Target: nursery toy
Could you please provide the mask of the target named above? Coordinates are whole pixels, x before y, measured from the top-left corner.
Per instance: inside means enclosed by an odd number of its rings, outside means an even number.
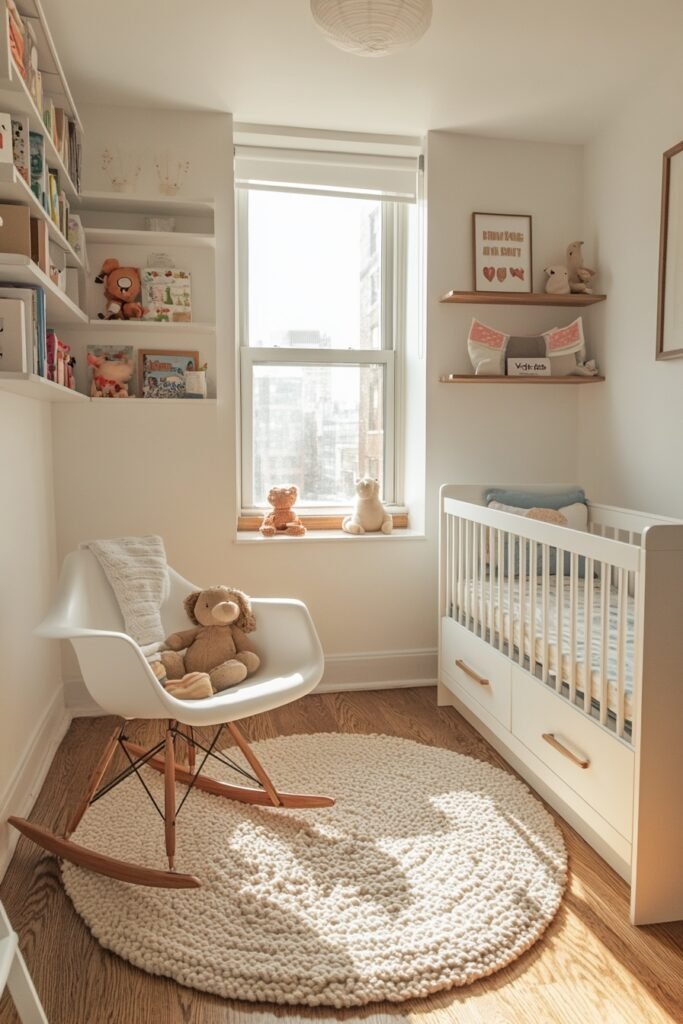
[[[574,241],[567,246],[567,265],[569,273],[569,285],[572,293],[581,293],[592,294],[591,281],[595,274],[595,270],[584,267],[582,248],[584,243],[581,241]]]
[[[136,268],[128,266],[122,267],[117,259],[110,258],[104,261],[100,272],[95,279],[96,283],[104,283],[104,295],[107,302],[106,313],[98,313],[98,318],[110,320],[115,319],[122,320],[141,319],[146,311],[145,307],[140,303],[141,287],[140,271]]]
[[[128,398],[128,384],[132,377],[134,370],[134,362],[129,359],[122,360],[108,359],[106,355],[98,355],[88,352],[87,357],[88,364],[92,369],[91,398]]]
[[[306,533],[306,529],[293,509],[298,497],[298,489],[294,484],[286,487],[272,487],[268,493],[267,500],[274,510],[265,514],[261,525],[259,529],[263,536],[269,537],[277,535],[286,536],[301,536]]]
[[[545,292],[549,294],[569,294],[571,290],[569,282],[569,272],[566,266],[562,265],[553,265],[544,269],[547,279],[545,285]]]
[[[185,609],[194,627],[172,634],[164,641],[168,650],[162,651],[161,659],[168,678],[167,689],[177,681],[183,680],[187,673],[207,673],[214,691],[220,691],[235,685],[257,670],[261,660],[253,650],[247,636],[256,626],[249,599],[243,592],[222,585],[191,593],[185,600]]]
[[[391,533],[393,528],[392,516],[386,511],[379,497],[379,482],[375,479],[368,477],[355,480],[356,497],[353,514],[345,518],[342,523],[342,529],[347,533],[356,535],[368,532],[381,532],[385,534]]]

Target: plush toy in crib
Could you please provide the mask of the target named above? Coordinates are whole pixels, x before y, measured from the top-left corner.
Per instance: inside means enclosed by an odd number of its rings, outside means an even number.
[[[185,599],[185,609],[194,626],[172,634],[165,641],[166,650],[161,653],[161,660],[169,682],[166,688],[170,691],[174,681],[184,679],[188,673],[207,674],[214,691],[224,690],[241,682],[259,668],[260,660],[247,636],[257,628],[249,598],[241,591],[224,586],[216,586],[192,593]]]
[[[342,523],[342,528],[345,532],[356,535],[368,532],[381,532],[387,534],[391,533],[393,528],[393,518],[385,509],[379,497],[379,482],[371,477],[365,477],[355,481],[356,496],[353,514],[345,518]]]

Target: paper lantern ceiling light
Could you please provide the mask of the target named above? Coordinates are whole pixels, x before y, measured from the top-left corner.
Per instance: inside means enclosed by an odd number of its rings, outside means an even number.
[[[432,15],[432,0],[311,0],[311,13],[316,23],[328,40],[342,50],[361,56],[384,56],[407,47],[416,42],[423,36],[430,24]]]

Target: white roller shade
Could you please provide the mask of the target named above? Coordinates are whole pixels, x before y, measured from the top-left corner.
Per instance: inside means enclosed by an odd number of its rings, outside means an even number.
[[[416,202],[417,189],[418,156],[394,156],[366,153],[333,152],[321,150],[238,145],[235,149],[236,187],[241,188],[317,192],[324,194],[374,198],[394,202]]]

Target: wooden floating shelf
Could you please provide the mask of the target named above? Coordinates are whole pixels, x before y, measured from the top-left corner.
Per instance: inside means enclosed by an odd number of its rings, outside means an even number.
[[[599,375],[591,376],[582,376],[578,375],[572,376],[522,376],[516,377],[512,376],[478,375],[451,375],[439,377],[440,383],[494,384],[527,385],[575,385],[601,383],[605,381],[605,377]]]
[[[581,293],[566,295],[552,295],[544,293],[471,292],[457,291],[449,291],[439,301],[444,303],[507,305],[524,305],[570,307],[584,307],[606,300],[607,295],[587,294]]]
[[[48,328],[57,325],[87,323],[86,314],[27,256],[20,254],[12,254],[0,253],[0,281],[18,285],[38,285],[44,290],[46,299],[46,317]]]
[[[206,233],[193,233],[180,231],[162,232],[143,230],[91,227],[85,227],[86,240],[90,243],[97,244],[117,245],[128,244],[135,245],[164,246],[215,247],[215,235]]]
[[[73,390],[32,373],[10,372],[0,372],[0,390],[10,391],[27,397],[50,402],[90,401],[88,397],[77,391]]]

